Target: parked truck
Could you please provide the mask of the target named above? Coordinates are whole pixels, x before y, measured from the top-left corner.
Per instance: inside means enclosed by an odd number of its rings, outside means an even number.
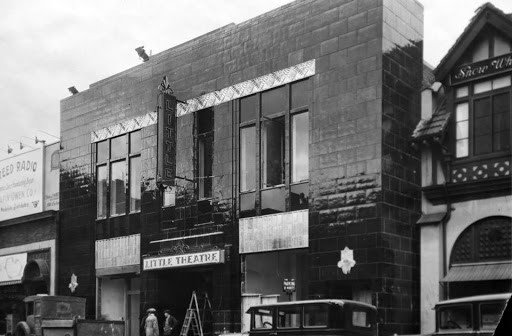
[[[125,328],[125,321],[85,320],[85,308],[86,302],[85,298],[62,296],[34,295],[24,298],[25,306],[25,320],[17,322],[14,332],[14,336],[88,336],[92,335],[111,336],[124,336]]]

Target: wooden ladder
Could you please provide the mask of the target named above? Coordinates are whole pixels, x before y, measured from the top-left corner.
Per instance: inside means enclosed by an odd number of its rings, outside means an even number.
[[[197,296],[195,291],[193,291],[189,306],[186,313],[180,334],[180,336],[187,336],[190,329],[192,330],[193,336],[203,336],[202,323],[197,300]]]

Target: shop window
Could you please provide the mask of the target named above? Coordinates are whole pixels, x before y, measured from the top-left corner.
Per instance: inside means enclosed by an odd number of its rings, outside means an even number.
[[[141,159],[140,154],[142,146],[141,137],[141,131],[139,130],[130,133],[96,143],[96,166],[97,198],[97,218],[106,218],[112,216],[117,216],[140,211],[141,203],[140,178],[141,172]]]
[[[306,209],[308,205],[309,185],[309,120],[308,105],[311,100],[311,82],[306,79],[240,99],[236,105],[240,123],[239,134],[239,166],[240,216],[244,217],[255,214],[260,215],[302,209]]]
[[[197,111],[196,117],[197,133],[197,153],[198,189],[199,199],[210,198],[212,197],[213,154],[213,135],[214,117],[212,109]]]
[[[455,154],[456,158],[462,158],[475,157],[487,154],[505,152],[510,151],[510,125],[511,105],[510,101],[511,95],[511,75],[490,80],[479,82],[469,86],[457,88],[455,92],[456,101],[455,110]]]

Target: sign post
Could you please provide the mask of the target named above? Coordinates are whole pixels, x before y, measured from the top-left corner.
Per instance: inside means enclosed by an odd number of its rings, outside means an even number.
[[[296,288],[295,279],[291,278],[292,279],[286,279],[286,277],[283,281],[283,292],[285,292],[289,297],[290,302],[292,294],[296,291]]]

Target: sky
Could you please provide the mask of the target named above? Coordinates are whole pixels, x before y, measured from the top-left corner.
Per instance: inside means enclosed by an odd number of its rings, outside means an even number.
[[[230,23],[240,23],[290,2],[290,0],[264,0],[252,1],[230,0],[89,0],[85,1],[69,0],[16,0],[18,1],[0,1],[0,160],[8,157],[7,146],[11,147],[14,154],[40,146],[35,144],[35,137],[51,142],[58,140],[60,120],[60,100],[69,96],[68,87],[74,86],[80,91],[87,89],[90,84],[142,63],[134,49],[143,45],[148,53],[155,54]],[[424,59],[435,67],[464,29],[477,8],[487,1],[481,0],[420,0],[424,7]],[[492,0],[494,5],[507,13],[512,13],[512,0]],[[20,141],[26,147],[20,151]]]

